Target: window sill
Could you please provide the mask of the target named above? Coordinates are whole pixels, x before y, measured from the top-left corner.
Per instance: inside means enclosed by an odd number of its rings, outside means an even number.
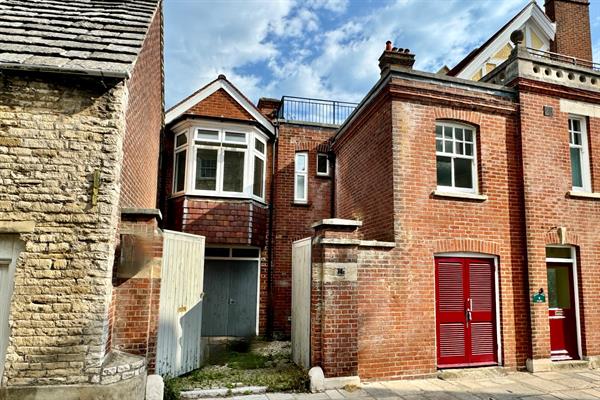
[[[431,193],[435,197],[452,198],[470,200],[481,201],[485,201],[488,199],[488,195],[483,195],[471,193],[458,192],[444,191],[436,190]]]
[[[594,192],[574,191],[572,190],[568,192],[568,196],[574,198],[592,199],[596,199],[600,200],[600,193],[598,192]]]

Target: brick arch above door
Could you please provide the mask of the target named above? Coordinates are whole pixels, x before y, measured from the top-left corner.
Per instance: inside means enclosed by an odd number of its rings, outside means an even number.
[[[573,230],[565,229],[563,234],[559,233],[559,228],[554,228],[547,232],[544,239],[546,245],[568,245],[579,246],[580,241],[578,235]]]
[[[457,239],[447,239],[434,241],[434,253],[449,253],[454,252],[477,253],[481,253],[493,255],[500,255],[500,244],[496,242],[472,239],[465,239],[459,238]]]

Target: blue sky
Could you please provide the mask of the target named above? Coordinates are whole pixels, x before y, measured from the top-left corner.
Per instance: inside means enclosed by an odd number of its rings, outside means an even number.
[[[359,102],[379,77],[377,62],[387,40],[392,40],[395,46],[411,49],[416,55],[416,68],[434,72],[444,65],[452,66],[491,35],[527,4],[529,0],[219,0],[166,0],[164,8],[165,18],[165,52],[166,102],[169,107],[223,73],[254,102],[261,97],[279,97],[286,95]],[[590,9],[595,60],[600,56],[600,0],[591,0]]]

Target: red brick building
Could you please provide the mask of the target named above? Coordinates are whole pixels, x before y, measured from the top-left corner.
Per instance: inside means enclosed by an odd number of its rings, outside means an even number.
[[[205,274],[206,303],[212,289],[208,281],[246,293],[250,289],[234,282],[257,278],[257,286],[251,293],[259,306],[244,312],[258,312],[254,334],[291,333],[292,242],[312,235],[310,331],[310,365],[322,367],[327,377],[357,376],[366,380],[434,375],[439,369],[496,365],[512,369],[549,370],[560,362],[576,362],[596,366],[600,352],[600,323],[594,297],[600,278],[595,266],[600,250],[599,166],[595,158],[600,149],[594,130],[600,126],[600,77],[592,61],[587,0],[547,0],[544,10],[531,2],[493,36],[454,67],[436,74],[413,70],[414,54],[388,44],[379,61],[382,77],[356,108],[333,102],[293,98],[261,99],[257,109],[222,76],[167,112],[163,210],[169,228],[207,236],[207,260],[214,260],[214,270]],[[231,334],[216,315],[236,315],[236,297],[220,298],[229,305],[205,308],[204,321],[215,336]],[[258,272],[251,274],[236,268],[252,259]],[[228,152],[242,152],[236,165]],[[229,173],[242,170],[236,181]],[[224,186],[237,189],[225,193]]]

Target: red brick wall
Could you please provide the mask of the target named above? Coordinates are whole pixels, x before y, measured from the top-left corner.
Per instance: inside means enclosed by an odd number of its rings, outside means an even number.
[[[129,101],[126,113],[126,132],[123,145],[124,156],[122,174],[121,207],[157,208],[158,166],[160,139],[163,122],[163,79],[162,5],[158,10],[150,26],[132,73],[132,77],[127,83],[129,94]]]
[[[162,254],[162,237],[157,230],[156,220],[144,218],[136,218],[121,221],[121,235],[113,278],[112,315],[110,327],[111,348],[146,357],[148,370],[152,372],[155,366],[159,315],[160,289],[160,262]]]
[[[314,221],[331,217],[331,178],[316,176],[316,158],[318,152],[326,152],[328,148],[328,142],[335,129],[304,125],[282,124],[279,129],[279,136],[275,175],[274,210],[274,269],[273,274],[274,330],[276,334],[286,336],[291,333],[291,325],[288,319],[291,315],[291,256],[292,242],[312,235],[313,231],[310,226]],[[308,151],[308,204],[303,205],[294,204],[294,163],[296,151]]]
[[[589,0],[546,0],[545,7],[546,13],[550,19],[556,23],[556,34],[555,39],[551,44],[551,51],[587,60],[592,60],[592,46],[590,26],[589,7]]]
[[[600,273],[597,267],[600,256],[600,204],[597,200],[572,198],[567,195],[572,186],[568,129],[568,114],[560,111],[559,97],[567,98],[575,96],[582,100],[581,94],[556,87],[552,95],[547,91],[548,85],[525,81],[521,81],[518,86],[520,91],[522,146],[523,150],[525,211],[526,210],[530,295],[540,288],[547,288],[545,245],[559,243],[557,227],[566,227],[568,244],[578,246],[579,256],[579,269],[580,301],[582,321],[583,351],[587,356],[600,354],[600,308],[595,300],[600,289]],[[547,318],[547,303],[532,304],[533,358],[547,358],[550,352],[549,333]],[[600,152],[600,138],[597,132],[600,127],[600,118],[588,118],[588,133],[591,158],[593,191],[600,191],[600,172],[598,168],[598,159]],[[543,117],[543,109],[545,105],[553,107],[554,117]],[[600,105],[600,98],[596,98],[593,102]]]
[[[218,117],[223,117],[241,120],[254,121],[253,117],[235,100],[223,89],[220,89],[215,92],[185,112],[185,114],[191,114],[199,116]]]
[[[336,180],[336,217],[361,220],[363,224],[361,231],[365,239],[374,240],[394,240],[394,206],[393,199],[394,187],[393,168],[391,102],[387,101],[385,96],[381,96],[369,108],[362,113],[361,118],[354,123],[334,145],[337,155],[337,166],[339,176]]]
[[[389,89],[394,100],[379,106],[371,118],[392,129],[392,157],[388,154],[389,147],[378,148],[368,159],[386,159],[388,165],[370,169],[352,167],[352,159],[365,151],[366,143],[386,143],[389,129],[349,129],[352,136],[335,145],[338,159],[338,187],[344,187],[348,181],[365,181],[390,182],[394,178],[393,200],[396,249],[390,250],[360,248],[359,255],[358,311],[359,315],[358,372],[363,379],[382,379],[433,374],[436,370],[434,254],[438,252],[483,252],[498,256],[500,273],[502,340],[504,365],[511,367],[524,366],[529,353],[527,274],[524,263],[523,222],[518,123],[515,105],[510,100],[482,93],[395,79]],[[477,127],[479,184],[481,193],[489,197],[483,202],[433,197],[432,193],[436,188],[435,123],[437,119],[451,119]],[[358,197],[347,199],[351,194],[340,189],[338,201],[346,216],[360,215],[375,203],[372,195],[357,188]],[[372,232],[375,225],[365,217],[365,231]],[[370,127],[370,120],[361,123]]]

